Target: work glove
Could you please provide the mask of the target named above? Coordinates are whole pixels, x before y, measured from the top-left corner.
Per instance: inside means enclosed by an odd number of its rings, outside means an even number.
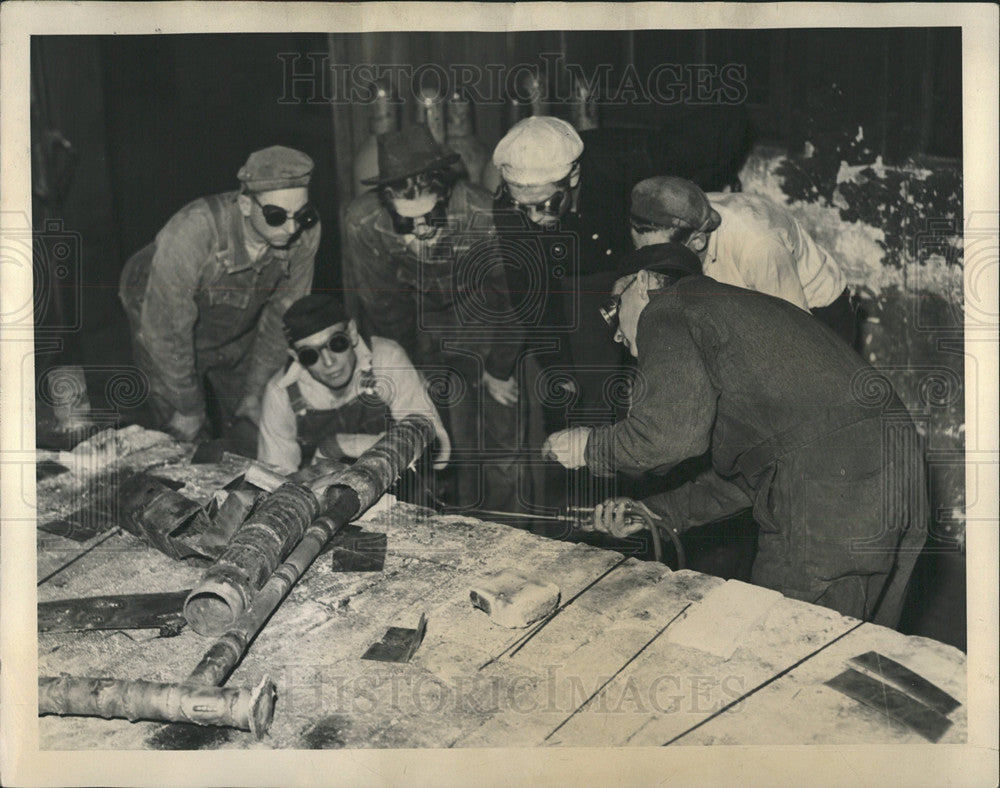
[[[512,406],[516,404],[518,399],[518,388],[516,379],[512,376],[508,379],[504,381],[495,378],[488,373],[484,371],[483,376],[483,382],[487,390],[494,400],[505,406]]]
[[[207,423],[204,413],[190,414],[185,414],[178,412],[174,412],[167,426],[168,431],[176,438],[182,441],[190,442],[207,435]]]
[[[541,452],[544,459],[557,461],[568,469],[576,469],[586,466],[585,455],[586,446],[592,429],[588,427],[573,427],[552,434],[542,443]]]
[[[623,539],[645,528],[647,523],[639,516],[629,517],[630,512],[641,512],[655,520],[659,519],[645,504],[630,498],[621,497],[608,499],[596,505],[594,511],[592,522],[581,522],[580,531],[597,531],[609,534],[619,539]]]
[[[260,397],[255,394],[246,394],[238,405],[234,413],[234,420],[241,418],[246,418],[259,428],[262,409],[262,402]]]

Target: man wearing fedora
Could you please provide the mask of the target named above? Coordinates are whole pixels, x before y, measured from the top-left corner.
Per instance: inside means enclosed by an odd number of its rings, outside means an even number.
[[[128,259],[120,278],[120,296],[130,322],[135,362],[150,380],[150,404],[157,424],[185,441],[210,435],[210,416],[214,417],[216,434],[226,435],[235,424],[258,424],[266,381],[284,364],[285,348],[281,317],[290,304],[310,291],[321,229],[318,214],[309,202],[308,186],[314,165],[309,155],[280,145],[253,152],[237,174],[241,189],[198,199],[181,209],[158,234],[155,241]]]
[[[858,332],[857,317],[840,265],[828,251],[818,244],[792,215],[762,195],[746,193],[705,193],[691,181],[671,176],[658,176],[641,181],[632,189],[630,222],[633,241],[637,248],[672,241],[686,245],[702,259],[703,273],[720,282],[779,297],[809,312],[832,328],[850,346],[855,347]]]
[[[459,155],[438,144],[424,124],[378,136],[378,176],[362,182],[376,188],[355,198],[346,211],[343,277],[348,311],[357,317],[362,335],[388,338],[399,344],[427,379],[430,393],[449,422],[456,486],[453,504],[508,509],[518,503],[518,459],[522,401],[515,369],[520,350],[519,327],[508,296],[508,287],[491,217],[491,199],[485,191],[464,181],[456,181],[451,168]]]

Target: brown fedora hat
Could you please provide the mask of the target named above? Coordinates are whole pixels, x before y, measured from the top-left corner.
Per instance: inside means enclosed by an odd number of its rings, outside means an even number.
[[[377,137],[377,147],[379,174],[376,178],[363,179],[361,183],[365,185],[381,185],[405,179],[418,174],[448,167],[460,158],[459,154],[452,151],[436,142],[425,124],[417,124],[402,130],[385,133]]]

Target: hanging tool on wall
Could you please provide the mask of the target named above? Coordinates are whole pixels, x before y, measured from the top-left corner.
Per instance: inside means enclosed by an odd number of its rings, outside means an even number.
[[[592,530],[583,528],[587,523],[591,522],[594,515],[594,507],[568,506],[555,515],[545,515],[482,509],[464,510],[460,513],[487,519],[498,517],[509,519],[530,520],[565,523],[575,530]],[[665,520],[648,514],[640,508],[630,508],[625,522],[633,523],[641,521],[652,536],[654,554],[657,561],[664,562],[661,533],[666,533],[673,544],[677,558],[677,571],[686,567],[686,554],[678,534]]]

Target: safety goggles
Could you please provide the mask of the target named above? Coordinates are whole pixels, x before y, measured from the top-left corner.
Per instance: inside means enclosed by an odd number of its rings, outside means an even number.
[[[569,203],[570,190],[568,181],[558,184],[559,188],[550,196],[543,201],[535,202],[520,202],[514,198],[506,184],[502,185],[502,199],[508,205],[526,213],[534,212],[549,217],[561,217]]]
[[[431,192],[443,198],[448,194],[448,186],[445,173],[441,171],[434,171],[418,174],[399,181],[392,182],[382,187],[383,196],[391,199],[412,200],[426,193]]]
[[[335,354],[340,354],[344,353],[351,348],[352,344],[348,333],[339,332],[332,335],[320,348],[306,347],[295,349],[298,362],[304,367],[310,367],[314,365],[319,361],[322,349],[326,349]]]
[[[319,220],[318,214],[313,206],[307,203],[295,213],[290,215],[288,211],[282,207],[270,204],[262,204],[254,193],[250,193],[251,198],[261,209],[265,222],[272,227],[279,227],[285,224],[290,217],[300,229],[308,229],[315,225]]]
[[[599,307],[599,311],[602,317],[605,321],[613,330],[617,331],[620,325],[619,318],[619,313],[623,295],[638,277],[636,275],[623,290],[621,293],[612,295]]]
[[[617,330],[619,326],[619,320],[618,315],[621,304],[621,297],[618,295],[612,295],[599,308],[599,313],[611,329]]]

